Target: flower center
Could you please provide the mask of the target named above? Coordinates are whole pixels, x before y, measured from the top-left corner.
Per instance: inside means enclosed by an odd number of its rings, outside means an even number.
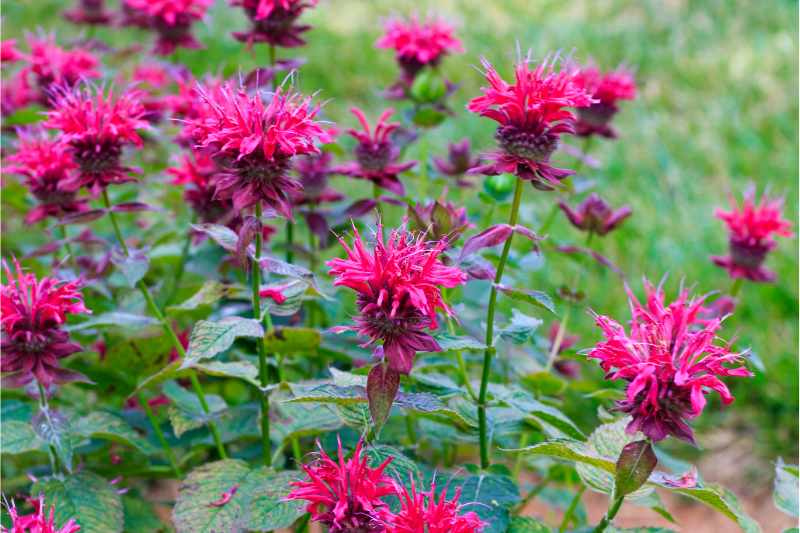
[[[496,140],[504,151],[515,156],[535,161],[542,162],[547,161],[558,145],[558,136],[545,132],[537,132],[527,131],[516,126],[509,125],[499,127],[495,135]]]
[[[762,264],[771,248],[768,244],[762,244],[760,243],[752,244],[745,242],[731,240],[729,246],[731,257],[735,264],[747,269],[758,269]]]
[[[366,143],[359,143],[354,152],[358,162],[363,169],[370,171],[380,171],[384,169],[391,159],[392,151],[392,147],[388,140],[378,143],[374,142]]]

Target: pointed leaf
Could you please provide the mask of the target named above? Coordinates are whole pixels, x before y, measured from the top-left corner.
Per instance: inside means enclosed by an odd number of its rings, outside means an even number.
[[[186,368],[199,361],[211,358],[229,348],[238,337],[259,337],[264,334],[262,326],[257,320],[233,316],[224,318],[218,321],[210,321],[202,320],[196,323],[192,331],[186,358],[181,364],[181,368]]]
[[[146,253],[142,250],[138,250],[130,249],[127,255],[121,249],[115,248],[111,254],[111,262],[116,266],[127,282],[128,286],[133,287],[143,278],[149,269],[149,259]]]
[[[647,481],[657,464],[657,459],[649,441],[645,440],[638,440],[624,446],[616,464],[615,485],[615,494],[619,496],[625,496],[637,490]]]
[[[783,512],[791,516],[798,517],[798,470],[797,466],[786,465],[780,457],[776,464],[773,496],[776,507]]]
[[[400,374],[396,371],[383,364],[379,363],[374,366],[369,373],[367,383],[367,394],[371,416],[377,432],[379,432],[390,413],[392,404],[397,394],[400,383]]]
[[[459,257],[459,262],[481,249],[498,245],[506,241],[513,234],[513,228],[507,224],[500,224],[490,227],[476,235],[473,236],[466,240]]]
[[[539,291],[523,289],[518,289],[498,284],[496,288],[501,292],[515,300],[529,303],[546,310],[553,314],[556,314],[553,302],[549,295],[543,292]]]

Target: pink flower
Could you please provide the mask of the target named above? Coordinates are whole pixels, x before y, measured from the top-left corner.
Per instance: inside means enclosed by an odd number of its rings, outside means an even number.
[[[436,310],[452,313],[442,299],[440,287],[453,288],[466,282],[466,274],[457,268],[444,265],[439,257],[447,246],[447,241],[425,242],[421,234],[416,236],[401,229],[392,231],[388,239],[384,241],[382,228],[379,225],[374,249],[371,253],[366,249],[359,233],[354,229],[353,249],[340,239],[348,258],[331,260],[326,264],[331,267],[330,274],[336,277],[333,285],[347,287],[357,292],[359,312],[355,326],[338,328],[339,331],[352,330],[369,339],[366,345],[382,342],[383,353],[387,358],[392,369],[405,374],[410,373],[416,351],[440,351],[440,346],[424,329],[433,330],[437,328]]]
[[[293,482],[294,490],[287,496],[286,500],[304,500],[308,502],[307,509],[313,520],[328,526],[330,533],[373,532],[377,533],[385,530],[381,520],[388,508],[381,498],[394,493],[393,480],[383,472],[393,458],[389,458],[376,468],[370,468],[367,455],[362,455],[363,442],[360,440],[350,459],[346,460],[339,440],[338,449],[338,462],[331,459],[319,445],[319,457],[314,463],[301,466],[308,476],[308,480]]]
[[[112,20],[112,14],[105,9],[105,0],[77,0],[75,7],[65,11],[64,16],[67,20],[75,24],[100,25],[108,25]]]
[[[234,32],[233,36],[238,40],[251,46],[255,43],[267,43],[272,45],[286,48],[303,46],[305,42],[300,35],[312,28],[307,25],[297,24],[297,20],[305,9],[313,7],[317,4],[317,0],[231,0],[231,6],[242,6],[251,22],[251,29],[247,32]]]
[[[395,57],[403,72],[403,76],[406,81],[413,81],[417,73],[427,65],[437,65],[446,54],[463,52],[462,43],[455,37],[453,27],[442,20],[433,18],[423,21],[412,15],[408,20],[392,19],[386,23],[384,35],[375,43],[378,48],[395,50]]]
[[[471,156],[469,139],[465,138],[460,141],[448,144],[448,156],[446,160],[438,157],[433,157],[433,164],[439,172],[445,175],[456,179],[456,182],[459,187],[469,187],[473,184],[463,178],[466,173],[472,168],[480,165],[480,158]]]
[[[762,266],[769,252],[777,246],[772,234],[787,237],[792,236],[790,221],[782,219],[783,198],[770,198],[764,195],[756,205],[756,189],[751,186],[745,191],[741,208],[733,198],[731,211],[716,209],[715,216],[727,223],[729,234],[729,256],[713,256],[711,261],[727,270],[732,278],[743,278],[758,282],[772,282],[775,278],[775,273]]]
[[[77,85],[80,81],[101,77],[97,69],[100,64],[99,60],[87,49],[78,47],[71,50],[65,49],[57,45],[53,35],[35,37],[28,34],[27,41],[30,51],[26,58],[28,63],[23,70],[26,76],[32,75],[39,90],[39,102],[51,108],[56,90],[71,88]]]
[[[474,168],[470,172],[491,175],[511,173],[530,181],[533,186],[541,190],[552,190],[563,179],[574,171],[552,167],[549,163],[550,157],[558,146],[561,134],[574,134],[574,115],[564,107],[585,107],[597,102],[586,91],[574,82],[578,69],[569,62],[556,71],[555,58],[545,60],[532,70],[528,59],[520,60],[515,69],[515,83],[511,84],[504,81],[488,61],[482,60],[489,86],[482,89],[483,95],[471,100],[466,107],[472,112],[496,121],[499,125],[495,137],[502,150],[489,155],[492,161],[488,164]]]
[[[400,195],[404,195],[404,187],[398,177],[399,174],[413,167],[417,161],[401,163],[396,162],[400,154],[400,150],[392,140],[392,133],[400,127],[399,123],[391,123],[387,121],[395,111],[390,108],[385,110],[380,116],[373,132],[363,112],[355,107],[350,109],[362,126],[362,131],[350,129],[346,132],[359,142],[354,151],[356,161],[337,166],[337,172],[349,176],[371,181],[378,186]]]
[[[280,88],[265,101],[260,94],[249,95],[242,89],[234,89],[228,83],[217,89],[201,93],[209,108],[207,117],[187,120],[190,133],[200,147],[212,155],[223,170],[215,181],[217,199],[233,199],[234,209],[238,211],[262,201],[288,218],[292,218],[290,196],[302,187],[288,174],[293,156],[320,152],[315,141],[328,142],[328,134],[315,119],[320,107],[311,105],[311,99],[292,92],[283,92]]]
[[[141,95],[136,91],[127,91],[115,98],[111,90],[106,96],[101,89],[93,87],[80,90],[65,90],[60,93],[44,125],[62,132],[61,140],[69,145],[73,160],[78,164],[79,170],[72,179],[64,181],[62,185],[65,190],[86,187],[95,195],[108,185],[134,181],[129,175],[132,169],[121,165],[120,159],[125,145],[143,146],[137,130],[147,127],[147,122],[142,119],[144,111],[139,102]]]
[[[328,186],[329,176],[334,173],[334,168],[331,164],[334,156],[329,152],[321,152],[317,154],[312,154],[297,158],[294,166],[303,188],[294,198],[294,205],[301,205],[310,204],[316,206],[322,203],[335,202],[343,199],[344,195]]]
[[[18,513],[15,505],[13,502],[6,507],[12,523],[10,529],[0,528],[3,533],[76,533],[82,528],[71,518],[59,528],[56,528],[55,521],[55,507],[51,506],[49,514],[45,516],[44,496],[40,495],[38,499],[32,501],[36,510],[32,514],[23,516]]]
[[[63,282],[47,276],[38,281],[34,274],[25,274],[15,259],[16,278],[7,265],[3,262],[8,282],[0,287],[0,302],[2,333],[2,358],[0,362],[0,369],[4,374],[3,385],[15,387],[23,386],[35,379],[47,389],[51,384],[84,379],[80,374],[61,368],[58,360],[82,350],[80,345],[70,342],[67,332],[60,329],[68,314],[91,313],[83,304],[80,281]]]
[[[169,55],[179,47],[194,49],[203,47],[194,37],[191,32],[192,25],[197,21],[203,18],[213,0],[125,0],[125,7],[130,10],[137,11],[147,16],[147,25],[157,32],[159,36],[155,46],[154,52],[161,55]]]
[[[34,87],[32,87],[25,71],[19,71],[12,76],[9,80],[5,81],[0,88],[2,95],[0,98],[0,107],[3,116],[8,116],[18,110],[38,101],[40,97],[39,91]]]
[[[716,338],[722,319],[702,320],[698,316],[703,310],[704,297],[691,299],[688,290],[682,290],[675,301],[665,306],[662,287],[655,288],[645,280],[646,304],[642,305],[628,289],[632,317],[628,334],[620,324],[605,316],[594,315],[596,323],[602,330],[606,340],[598,344],[589,352],[588,357],[599,359],[607,379],[627,381],[626,399],[619,401],[617,408],[633,417],[627,429],[630,434],[640,431],[656,442],[671,435],[694,444],[693,432],[686,421],[700,415],[706,404],[705,395],[712,390],[718,392],[724,404],[730,404],[734,398],[719,377],[730,376],[746,377],[753,375],[744,366],[726,367],[725,364],[740,364],[743,359],[741,354],[731,352],[729,346],[717,345]]]
[[[558,205],[573,225],[580,230],[591,232],[598,235],[603,236],[619,226],[624,220],[632,214],[630,206],[624,206],[614,211],[597,193],[592,193],[573,210],[565,201],[559,201]]]
[[[67,145],[53,140],[42,130],[20,130],[17,151],[6,159],[12,164],[5,168],[7,172],[16,173],[25,177],[25,184],[39,203],[25,218],[26,223],[35,223],[49,216],[59,218],[65,215],[88,210],[87,201],[76,197],[77,190],[61,185],[72,178],[77,167],[70,154]]]
[[[215,189],[214,180],[220,170],[212,158],[203,152],[194,151],[182,157],[179,165],[167,168],[166,172],[174,177],[171,183],[175,185],[185,185],[183,198],[196,214],[201,222],[208,223],[216,223],[233,226],[238,226],[241,221],[240,213],[234,210],[230,199],[224,200],[215,198]]]
[[[588,107],[578,109],[578,120],[576,124],[576,135],[585,136],[598,135],[609,138],[616,138],[616,132],[610,127],[610,122],[619,109],[618,102],[622,100],[633,100],[636,96],[636,83],[633,75],[628,69],[621,67],[615,70],[603,73],[592,63],[580,69],[575,79],[575,83],[586,90],[597,102]]]
[[[459,514],[462,509],[458,502],[461,494],[461,488],[457,489],[452,499],[446,500],[446,490],[440,493],[438,503],[436,499],[436,486],[434,481],[429,491],[418,492],[412,479],[410,493],[407,488],[396,484],[395,490],[400,498],[401,508],[398,513],[387,518],[388,525],[385,533],[478,533],[484,529],[485,525],[474,512]]]
[[[8,39],[0,41],[0,63],[13,63],[25,58],[25,55],[16,48],[16,39]]]

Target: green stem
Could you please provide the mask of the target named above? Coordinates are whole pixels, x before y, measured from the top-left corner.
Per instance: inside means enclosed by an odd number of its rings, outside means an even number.
[[[729,292],[730,296],[736,298],[740,291],[743,285],[744,278],[736,278],[733,283]]]
[[[407,434],[411,446],[416,445],[417,441],[417,436],[415,428],[415,421],[413,416],[410,411],[409,411],[405,418],[405,422]]]
[[[151,313],[160,323],[182,361],[186,356],[186,352],[179,338],[153,298],[143,280],[139,280],[136,285],[142,294]],[[111,205],[107,190],[103,188],[103,199],[111,221],[118,243],[126,256],[131,256],[124,239],[115,215],[111,209]],[[195,393],[205,414],[210,416],[210,411],[196,374],[194,370],[190,370],[189,376]],[[221,459],[226,459],[227,455],[218,429],[215,423],[209,419],[207,425],[211,433]]]
[[[36,382],[38,387],[39,395],[40,410],[43,412],[49,421],[49,407],[45,390],[42,384],[37,379]],[[54,447],[51,443],[48,447],[48,452],[52,474],[54,475],[58,474],[57,463],[57,455]]]
[[[294,259],[294,252],[293,248],[294,244],[294,223],[287,219],[285,231],[286,238],[285,247],[286,245],[285,258],[287,263],[292,263]]]
[[[559,528],[559,533],[564,533],[568,525],[572,518],[577,507],[581,500],[581,498],[586,489],[586,485],[581,485],[581,486],[573,498],[569,506],[566,511]]]
[[[380,188],[377,183],[373,183],[373,197],[376,202],[376,215],[377,223],[383,223],[383,213],[382,206],[380,200],[381,193]]]
[[[299,470],[302,463],[302,454],[300,446],[298,437],[294,436],[291,439],[292,450],[296,468]]]
[[[270,65],[273,66],[276,64],[276,49],[275,45],[271,44],[269,46],[269,57]]]
[[[265,389],[269,383],[267,356],[265,340],[262,338],[258,344],[259,366],[259,378],[261,387],[259,391],[261,406],[261,431],[263,458],[265,466],[271,466],[272,454],[270,436],[270,411],[269,396]],[[260,290],[261,278],[261,271],[259,261],[262,251],[262,233],[259,229],[256,233],[255,244],[255,258],[251,267],[252,295],[252,307],[255,320],[261,320]],[[255,207],[255,215],[260,223],[262,216],[262,208],[259,201]],[[271,330],[271,318],[269,312],[265,312],[264,323],[270,326],[266,330],[267,335]]]
[[[65,225],[58,225],[60,237],[63,243],[65,251],[67,254],[67,259],[69,263],[77,273],[78,269],[75,256],[72,251],[71,245],[68,238],[67,229]]]
[[[599,524],[595,527],[592,533],[602,533],[614,518],[619,510],[623,502],[624,496],[615,497],[611,505],[606,514],[602,519]]]
[[[177,463],[170,447],[161,429],[143,392],[139,392],[138,397],[140,403],[154,431],[167,459],[170,464],[175,475],[179,479],[183,478],[183,474]]]
[[[521,471],[523,459],[523,454],[518,452],[515,462],[513,470],[513,478],[518,480]],[[522,449],[528,445],[529,439],[529,435],[527,432],[523,431],[520,437],[518,448]]]
[[[498,264],[495,278],[491,290],[487,313],[485,345],[481,382],[478,405],[480,448],[481,468],[486,469],[490,464],[486,414],[486,401],[491,362],[496,350],[493,345],[494,339],[494,321],[497,298],[497,285],[501,282],[506,263],[510,252],[513,237],[513,233],[506,241]],[[517,178],[509,221],[509,225],[516,226],[524,182],[521,178]]]
[[[164,307],[172,303],[178,291],[183,276],[185,272],[185,268],[191,247],[192,238],[193,238],[191,229],[187,234],[183,245],[181,254],[170,292],[168,298],[165,300]],[[194,224],[195,220],[193,216],[191,224]]]

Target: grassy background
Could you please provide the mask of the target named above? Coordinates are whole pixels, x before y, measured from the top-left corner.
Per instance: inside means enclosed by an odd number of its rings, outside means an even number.
[[[493,122],[467,114],[462,105],[479,90],[483,78],[475,67],[483,54],[508,75],[518,45],[538,58],[555,49],[570,52],[581,62],[591,56],[602,66],[611,67],[623,62],[636,68],[641,91],[638,100],[626,104],[615,122],[621,139],[594,143],[591,154],[601,161],[601,167],[586,174],[596,181],[596,189],[614,205],[631,204],[635,215],[619,230],[595,244],[626,271],[638,291],[641,275],[656,281],[669,272],[668,286],[674,290],[683,279],[703,292],[729,289],[727,274],[710,263],[709,255],[725,253],[727,243],[723,224],[712,217],[714,207],[726,205],[729,192],[739,193],[749,181],[786,196],[786,218],[797,221],[798,178],[797,3],[792,1],[752,2],[747,0],[539,1],[440,0],[436,2],[339,0],[324,0],[303,18],[312,25],[308,47],[285,54],[308,58],[298,80],[301,88],[329,100],[326,117],[348,127],[355,122],[346,110],[355,103],[375,117],[383,104],[378,93],[394,79],[396,70],[390,53],[372,49],[383,19],[393,13],[434,11],[455,22],[467,53],[446,59],[443,71],[461,86],[452,103],[457,116],[430,134],[427,143],[432,154],[442,154],[447,142],[467,135],[481,150],[492,146]],[[728,410],[710,409],[698,423],[701,428],[716,428],[720,423],[755,441],[755,452],[765,460],[797,455],[798,367],[798,240],[783,239],[767,265],[778,273],[777,284],[747,284],[742,291],[743,303],[725,327],[724,337],[736,339],[737,348],[750,346],[763,362],[766,371],[733,385],[738,401]],[[230,74],[246,71],[266,61],[263,48],[251,54],[227,34],[246,25],[241,12],[218,0],[197,36],[207,47],[206,51],[181,51],[176,57],[198,73],[209,71]],[[64,3],[57,1],[6,2],[3,14],[3,38],[14,38],[38,27],[55,30],[61,43],[74,39],[78,32],[58,17]],[[591,308],[624,320],[628,313],[621,283],[612,275],[595,275],[586,287]],[[550,289],[572,276],[572,263],[549,257],[541,269],[522,272],[530,287]],[[536,228],[556,197],[526,188],[523,221]],[[97,36],[116,45],[145,44],[140,59],[148,59],[149,35],[134,29],[114,30],[99,28]],[[586,316],[573,321],[583,347],[599,339]],[[551,232],[554,239],[573,242],[581,237],[562,220]],[[476,195],[462,195],[474,220],[484,211]]]

